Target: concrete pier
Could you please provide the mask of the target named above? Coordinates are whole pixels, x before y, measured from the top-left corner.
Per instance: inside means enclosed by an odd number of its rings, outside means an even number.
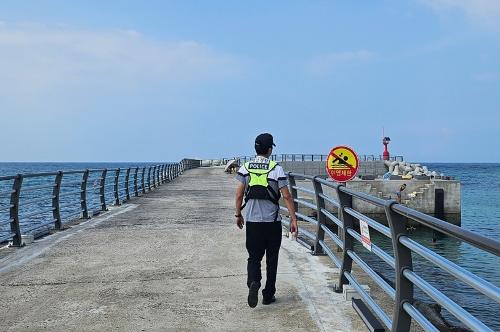
[[[277,302],[268,306],[258,305],[254,310],[247,306],[245,235],[234,224],[233,198],[235,183],[231,175],[224,174],[221,168],[200,168],[185,172],[182,176],[146,195],[132,200],[120,207],[111,207],[107,213],[60,232],[38,240],[26,247],[0,250],[0,331],[38,331],[44,329],[51,331],[160,331],[171,330],[204,331],[208,330],[275,331],[362,331],[367,330],[348,302],[332,291],[331,286],[338,277],[338,271],[332,268],[326,257],[312,256],[296,242],[283,238],[277,285]]]

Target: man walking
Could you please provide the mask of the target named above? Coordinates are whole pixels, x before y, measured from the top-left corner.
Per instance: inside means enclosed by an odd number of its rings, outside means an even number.
[[[246,247],[249,255],[247,269],[248,274],[247,285],[249,289],[248,303],[251,308],[255,307],[258,302],[258,292],[261,286],[261,260],[266,253],[266,285],[262,292],[264,306],[275,302],[275,288],[279,251],[281,243],[282,231],[279,200],[282,195],[290,214],[290,232],[296,234],[298,230],[297,221],[293,202],[287,186],[288,182],[282,167],[275,162],[268,159],[271,154],[275,145],[271,134],[265,133],[257,136],[255,140],[255,150],[257,155],[255,159],[244,164],[237,173],[236,179],[240,182],[236,191],[235,203],[236,211],[235,216],[237,225],[241,230],[246,222]],[[246,212],[244,219],[241,213],[244,207]]]

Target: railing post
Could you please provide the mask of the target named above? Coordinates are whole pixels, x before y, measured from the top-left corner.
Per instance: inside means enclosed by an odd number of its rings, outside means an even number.
[[[156,166],[152,166],[152,172],[151,176],[152,180],[152,188],[155,188],[156,186],[155,178],[155,174]]]
[[[164,170],[165,166],[163,163],[160,167],[160,184],[163,184],[164,182]]]
[[[161,183],[160,180],[160,176],[161,172],[160,174],[161,167],[159,164],[157,167],[156,178],[157,176],[157,186],[159,187]]]
[[[295,178],[290,171],[286,174],[288,175],[289,185],[289,190],[291,194],[294,207],[295,211],[298,212],[298,203],[294,201],[299,197],[297,197],[298,195],[297,190],[293,187],[296,187],[296,183]],[[289,217],[290,224],[289,222],[288,232],[290,232],[291,220]],[[290,218],[290,213],[289,216]]]
[[[157,188],[157,168],[156,164],[153,168],[153,187],[156,188]]]
[[[142,187],[142,194],[145,194],[146,193],[145,184],[145,171],[146,167],[143,167],[142,172],[142,177],[141,181]]]
[[[395,259],[395,280],[396,296],[394,304],[392,331],[409,331],[411,323],[411,317],[403,308],[404,303],[413,303],[413,284],[403,276],[403,270],[408,269],[413,270],[411,250],[402,245],[399,240],[401,236],[407,235],[407,232],[405,218],[399,214],[393,211],[392,206],[398,203],[394,200],[390,200],[386,202],[385,211],[390,229]]]
[[[151,166],[149,166],[148,169],[148,174],[147,178],[148,186],[148,191],[151,191]]]
[[[83,219],[87,219],[89,218],[87,202],[87,183],[89,175],[89,171],[87,168],[82,175],[82,179],[80,191],[80,197],[81,207],[82,217]]]
[[[137,197],[139,196],[138,191],[137,179],[138,171],[139,168],[137,167],[135,168],[134,177],[134,196]]]
[[[105,193],[105,185],[107,173],[107,169],[104,169],[102,172],[100,182],[100,195],[101,211],[107,211]]]
[[[317,210],[317,222],[316,237],[314,245],[314,250],[313,255],[319,255],[324,253],[322,246],[320,245],[320,241],[324,241],[324,231],[321,226],[326,224],[326,218],[321,210],[325,209],[325,203],[324,199],[319,195],[323,193],[322,184],[315,180],[318,176],[314,176],[313,182],[315,193],[316,204]]]
[[[114,189],[115,205],[120,205],[119,190],[119,182],[120,168],[118,168],[115,170],[114,183]]]
[[[127,168],[126,174],[125,177],[125,189],[126,199],[127,201],[130,200],[129,185],[129,177],[131,168]]]
[[[54,225],[56,230],[60,230],[62,227],[61,217],[60,210],[60,191],[63,174],[63,172],[59,171],[56,176],[55,179],[52,195],[52,210],[54,222]]]
[[[352,208],[352,196],[341,191],[341,189],[345,185],[340,185],[336,187],[336,191],[339,199],[339,203],[340,207],[338,212],[339,218],[343,224],[342,236],[343,244],[343,253],[342,264],[340,270],[339,282],[335,290],[337,292],[343,292],[343,285],[348,284],[349,282],[343,273],[347,272],[350,273],[352,268],[352,258],[348,254],[348,250],[353,251],[354,247],[353,238],[349,235],[347,231],[349,228],[353,228],[354,222],[354,217],[345,212],[345,207]]]
[[[19,201],[22,184],[23,178],[22,174],[18,174],[14,180],[12,190],[10,201],[11,208],[10,209],[10,218],[11,222],[10,223],[11,233],[14,234],[13,239],[12,245],[18,247],[22,245],[21,236],[21,232],[19,220]]]

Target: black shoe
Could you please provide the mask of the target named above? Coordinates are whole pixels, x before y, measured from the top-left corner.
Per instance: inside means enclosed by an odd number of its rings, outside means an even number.
[[[259,287],[258,283],[254,281],[255,282],[252,282],[249,288],[248,301],[248,305],[252,308],[256,307],[258,302],[258,293]]]
[[[276,300],[275,296],[270,297],[272,298],[268,298],[264,297],[262,303],[264,305],[268,305],[275,302]]]

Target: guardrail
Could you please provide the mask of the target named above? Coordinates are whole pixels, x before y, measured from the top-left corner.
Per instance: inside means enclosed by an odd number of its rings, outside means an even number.
[[[43,228],[47,231],[51,229],[60,230],[63,226],[63,220],[70,221],[80,218],[87,219],[91,217],[91,213],[96,214],[101,211],[107,211],[107,204],[119,205],[131,199],[131,195],[136,197],[148,193],[162,184],[170,181],[181,175],[184,170],[200,167],[200,160],[184,159],[180,162],[121,169],[91,169],[28,174],[21,174],[0,177],[0,188],[12,188],[8,190],[0,189],[0,198],[7,199],[7,203],[0,201],[0,242],[12,241],[13,247],[22,245],[21,235],[33,233]]]
[[[500,303],[500,289],[496,286],[413,240],[407,231],[405,220],[409,218],[419,224],[464,242],[485,252],[500,256],[500,242],[453,225],[433,217],[411,209],[392,200],[385,200],[352,190],[341,184],[318,177],[288,172],[289,185],[296,210],[301,206],[313,209],[316,213],[316,218],[297,212],[297,218],[313,226],[315,231],[300,228],[298,233],[311,241],[313,254],[326,254],[341,271],[335,291],[342,291],[343,286],[349,284],[358,292],[364,305],[388,331],[409,331],[412,319],[426,331],[439,331],[414,305],[414,287],[417,287],[448,311],[466,326],[474,331],[492,331],[490,328],[432,285],[413,270],[414,254],[418,255],[474,289],[496,303]],[[391,240],[394,256],[372,242],[371,253],[377,256],[394,272],[395,286],[391,285],[355,252],[354,241],[362,242],[362,237],[355,227],[358,220],[364,220],[370,227]],[[388,315],[374,299],[363,288],[360,282],[352,273],[353,262],[394,301],[392,308],[392,316]],[[352,203],[354,197],[374,205],[384,208],[388,223],[388,227],[354,210]],[[296,179],[311,181],[314,190],[297,186]],[[299,191],[314,196],[314,204],[299,197]],[[332,188],[339,198],[334,198],[324,194],[324,187]],[[362,309],[357,312],[365,318],[371,314]],[[289,219],[283,217],[282,224],[289,229]],[[288,212],[285,206],[280,206],[281,210]]]
[[[328,156],[323,154],[274,154],[269,157],[269,159],[280,162],[285,161],[326,161]],[[359,155],[359,161],[377,161],[384,160],[382,155]],[[232,158],[240,161],[245,162],[252,160],[256,156],[240,156]],[[388,159],[391,161],[403,161],[403,156],[392,156]],[[223,163],[232,159],[223,158]]]

